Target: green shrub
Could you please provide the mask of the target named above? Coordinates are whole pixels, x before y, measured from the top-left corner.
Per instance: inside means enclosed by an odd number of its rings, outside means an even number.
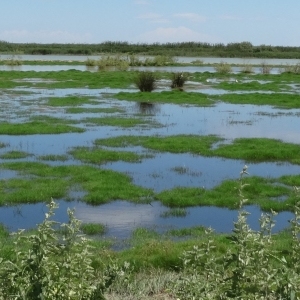
[[[45,214],[45,220],[38,226],[37,231],[29,235],[21,231],[15,234],[15,240],[14,257],[11,261],[0,258],[0,299],[62,299],[74,300],[89,299],[102,299],[103,292],[105,285],[106,279],[95,271],[91,265],[91,259],[92,255],[90,247],[86,238],[80,234],[80,221],[75,219],[73,210],[68,210],[69,220],[68,224],[63,224],[53,221],[54,211],[58,206],[52,201],[48,206],[50,211]]]
[[[154,90],[155,88],[155,84],[156,80],[154,74],[151,72],[139,72],[139,74],[135,81],[135,83],[141,92],[150,92]]]
[[[215,66],[215,67],[216,72],[223,74],[227,74],[232,72],[232,70],[231,65],[225,62],[221,62]]]

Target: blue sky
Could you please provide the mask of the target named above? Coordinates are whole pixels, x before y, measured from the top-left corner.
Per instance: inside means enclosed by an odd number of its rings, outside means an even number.
[[[188,41],[214,43],[227,43],[248,41],[255,45],[261,45],[300,46],[300,0],[161,0],[0,0],[0,8],[2,12],[0,20],[0,40],[25,43],[29,42],[42,43],[100,43],[106,41],[126,41],[130,43],[150,43],[183,42]]]

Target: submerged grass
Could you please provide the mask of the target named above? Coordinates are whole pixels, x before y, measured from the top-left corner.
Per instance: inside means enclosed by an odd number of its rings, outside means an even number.
[[[115,151],[107,150],[99,148],[77,147],[72,150],[69,153],[75,157],[73,158],[75,158],[82,161],[82,162],[95,164],[103,164],[109,162],[118,161],[137,162],[141,161],[142,156],[136,154],[131,152],[119,151],[120,152]]]
[[[110,126],[127,127],[125,128],[141,125],[145,125],[150,123],[150,122],[145,120],[142,118],[136,118],[128,117],[124,118],[120,117],[107,117],[93,118],[92,117],[84,119],[85,122],[94,124],[97,125]]]
[[[31,154],[21,151],[10,151],[0,155],[0,158],[3,159],[20,159],[25,158],[29,156],[31,156]]]

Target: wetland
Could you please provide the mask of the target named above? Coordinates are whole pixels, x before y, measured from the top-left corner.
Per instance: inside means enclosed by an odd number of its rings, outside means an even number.
[[[217,231],[229,233],[233,228],[232,222],[236,220],[239,201],[238,187],[240,171],[247,164],[249,175],[244,178],[246,186],[244,193],[248,200],[246,207],[251,213],[249,221],[252,228],[258,228],[260,212],[277,211],[275,231],[279,231],[287,227],[296,198],[293,187],[300,186],[300,88],[299,75],[281,72],[267,74],[234,72],[225,74],[210,70],[190,70],[188,65],[171,68],[152,68],[104,71],[80,69],[60,69],[54,65],[47,65],[47,69],[34,70],[38,65],[29,66],[33,69],[23,70],[0,70],[0,99],[1,103],[0,126],[0,222],[12,232],[20,228],[32,228],[44,218],[45,205],[52,198],[61,205],[56,216],[59,221],[66,221],[66,207],[75,208],[75,215],[86,224],[103,224],[106,228],[104,236],[126,240],[137,228],[153,229],[163,233],[169,230],[185,229],[200,226],[211,227]],[[139,91],[134,84],[136,76],[146,69],[154,73],[157,80],[155,90],[150,93]],[[186,74],[187,80],[182,90],[171,88],[171,74],[178,71],[177,67]]]

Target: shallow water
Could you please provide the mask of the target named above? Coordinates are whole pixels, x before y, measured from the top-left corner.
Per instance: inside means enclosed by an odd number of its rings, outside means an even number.
[[[73,202],[59,201],[59,208],[56,212],[55,216],[55,220],[61,222],[67,222],[67,214],[66,212],[68,208],[75,209],[75,216],[84,222],[101,223],[107,226],[108,230],[105,236],[120,239],[124,239],[129,238],[132,231],[137,228],[142,227],[156,230],[161,233],[171,229],[177,229],[198,226],[203,226],[212,227],[216,232],[225,233],[230,233],[233,229],[233,222],[237,222],[238,211],[214,207],[205,207],[187,208],[187,217],[184,218],[176,217],[165,218],[160,215],[169,210],[158,202],[153,202],[151,204],[135,204],[124,201],[114,201],[110,203],[99,206],[91,206],[81,202],[71,201]],[[21,228],[34,228],[39,223],[43,221],[43,216],[48,210],[44,203],[27,205],[21,205],[13,207],[5,207],[0,209],[0,218],[5,225],[12,231],[16,231]],[[244,209],[249,212],[248,221],[251,228],[255,230],[259,230],[259,223],[258,221],[261,216],[261,211],[254,206],[248,206]],[[274,228],[274,233],[283,229],[288,225],[288,221],[293,218],[293,214],[289,212],[281,212],[275,218],[276,224]]]
[[[34,155],[22,160],[26,161],[38,161],[38,156],[50,154],[60,155],[65,154],[74,147],[79,146],[91,147],[95,139],[124,135],[153,135],[164,136],[180,134],[217,135],[229,140],[241,137],[265,137],[300,144],[299,130],[300,126],[299,109],[287,110],[274,109],[268,106],[238,105],[219,103],[211,107],[198,107],[191,105],[157,104],[139,104],[127,101],[119,101],[107,96],[117,94],[121,89],[52,89],[18,88],[0,92],[0,100],[3,110],[0,116],[2,120],[21,122],[28,120],[31,115],[42,115],[77,120],[88,130],[81,134],[38,135],[16,136],[4,135],[0,136],[0,142],[7,144],[6,148],[0,149],[0,153],[15,150],[25,151]],[[85,222],[100,222],[108,225],[108,236],[127,237],[132,229],[142,226],[153,227],[162,230],[171,227],[186,227],[200,225],[211,226],[218,231],[227,232],[232,231],[232,223],[237,217],[236,211],[212,207],[187,208],[188,214],[186,218],[163,218],[159,215],[168,209],[156,202],[146,205],[138,205],[122,201],[118,201],[95,207],[77,201],[70,202],[60,201],[60,208],[57,218],[61,221],[66,221],[66,207],[75,207],[77,217]],[[216,186],[226,179],[237,178],[245,161],[185,154],[157,153],[150,151],[153,156],[144,159],[139,163],[113,162],[100,167],[127,173],[135,184],[150,188],[157,192],[179,186],[191,186],[209,188]],[[88,127],[83,120],[88,117],[111,115],[90,113],[76,114],[67,114],[64,107],[55,108],[47,106],[47,98],[68,95],[80,95],[96,97],[98,105],[86,105],[82,107],[117,107],[123,109],[125,113],[110,114],[114,116],[133,116],[142,114],[146,118],[162,125],[160,126],[138,126],[129,129],[110,126],[96,126]],[[20,228],[30,228],[41,222],[46,209],[44,204],[22,205],[14,207],[0,207],[0,221],[13,230]],[[269,177],[278,177],[283,175],[300,173],[300,166],[283,163],[266,163],[254,164],[248,163],[250,175]],[[278,230],[286,227],[292,214],[286,212],[279,214],[276,226]],[[261,211],[251,205],[251,226],[255,227]],[[14,178],[17,173],[1,169],[0,179]],[[51,165],[70,164],[81,164],[70,156],[66,162],[52,162]],[[132,151],[141,152],[148,150],[136,146]],[[173,169],[182,167],[185,172],[179,173]],[[215,90],[211,87],[206,87],[211,94]],[[136,88],[125,91],[135,92]]]

